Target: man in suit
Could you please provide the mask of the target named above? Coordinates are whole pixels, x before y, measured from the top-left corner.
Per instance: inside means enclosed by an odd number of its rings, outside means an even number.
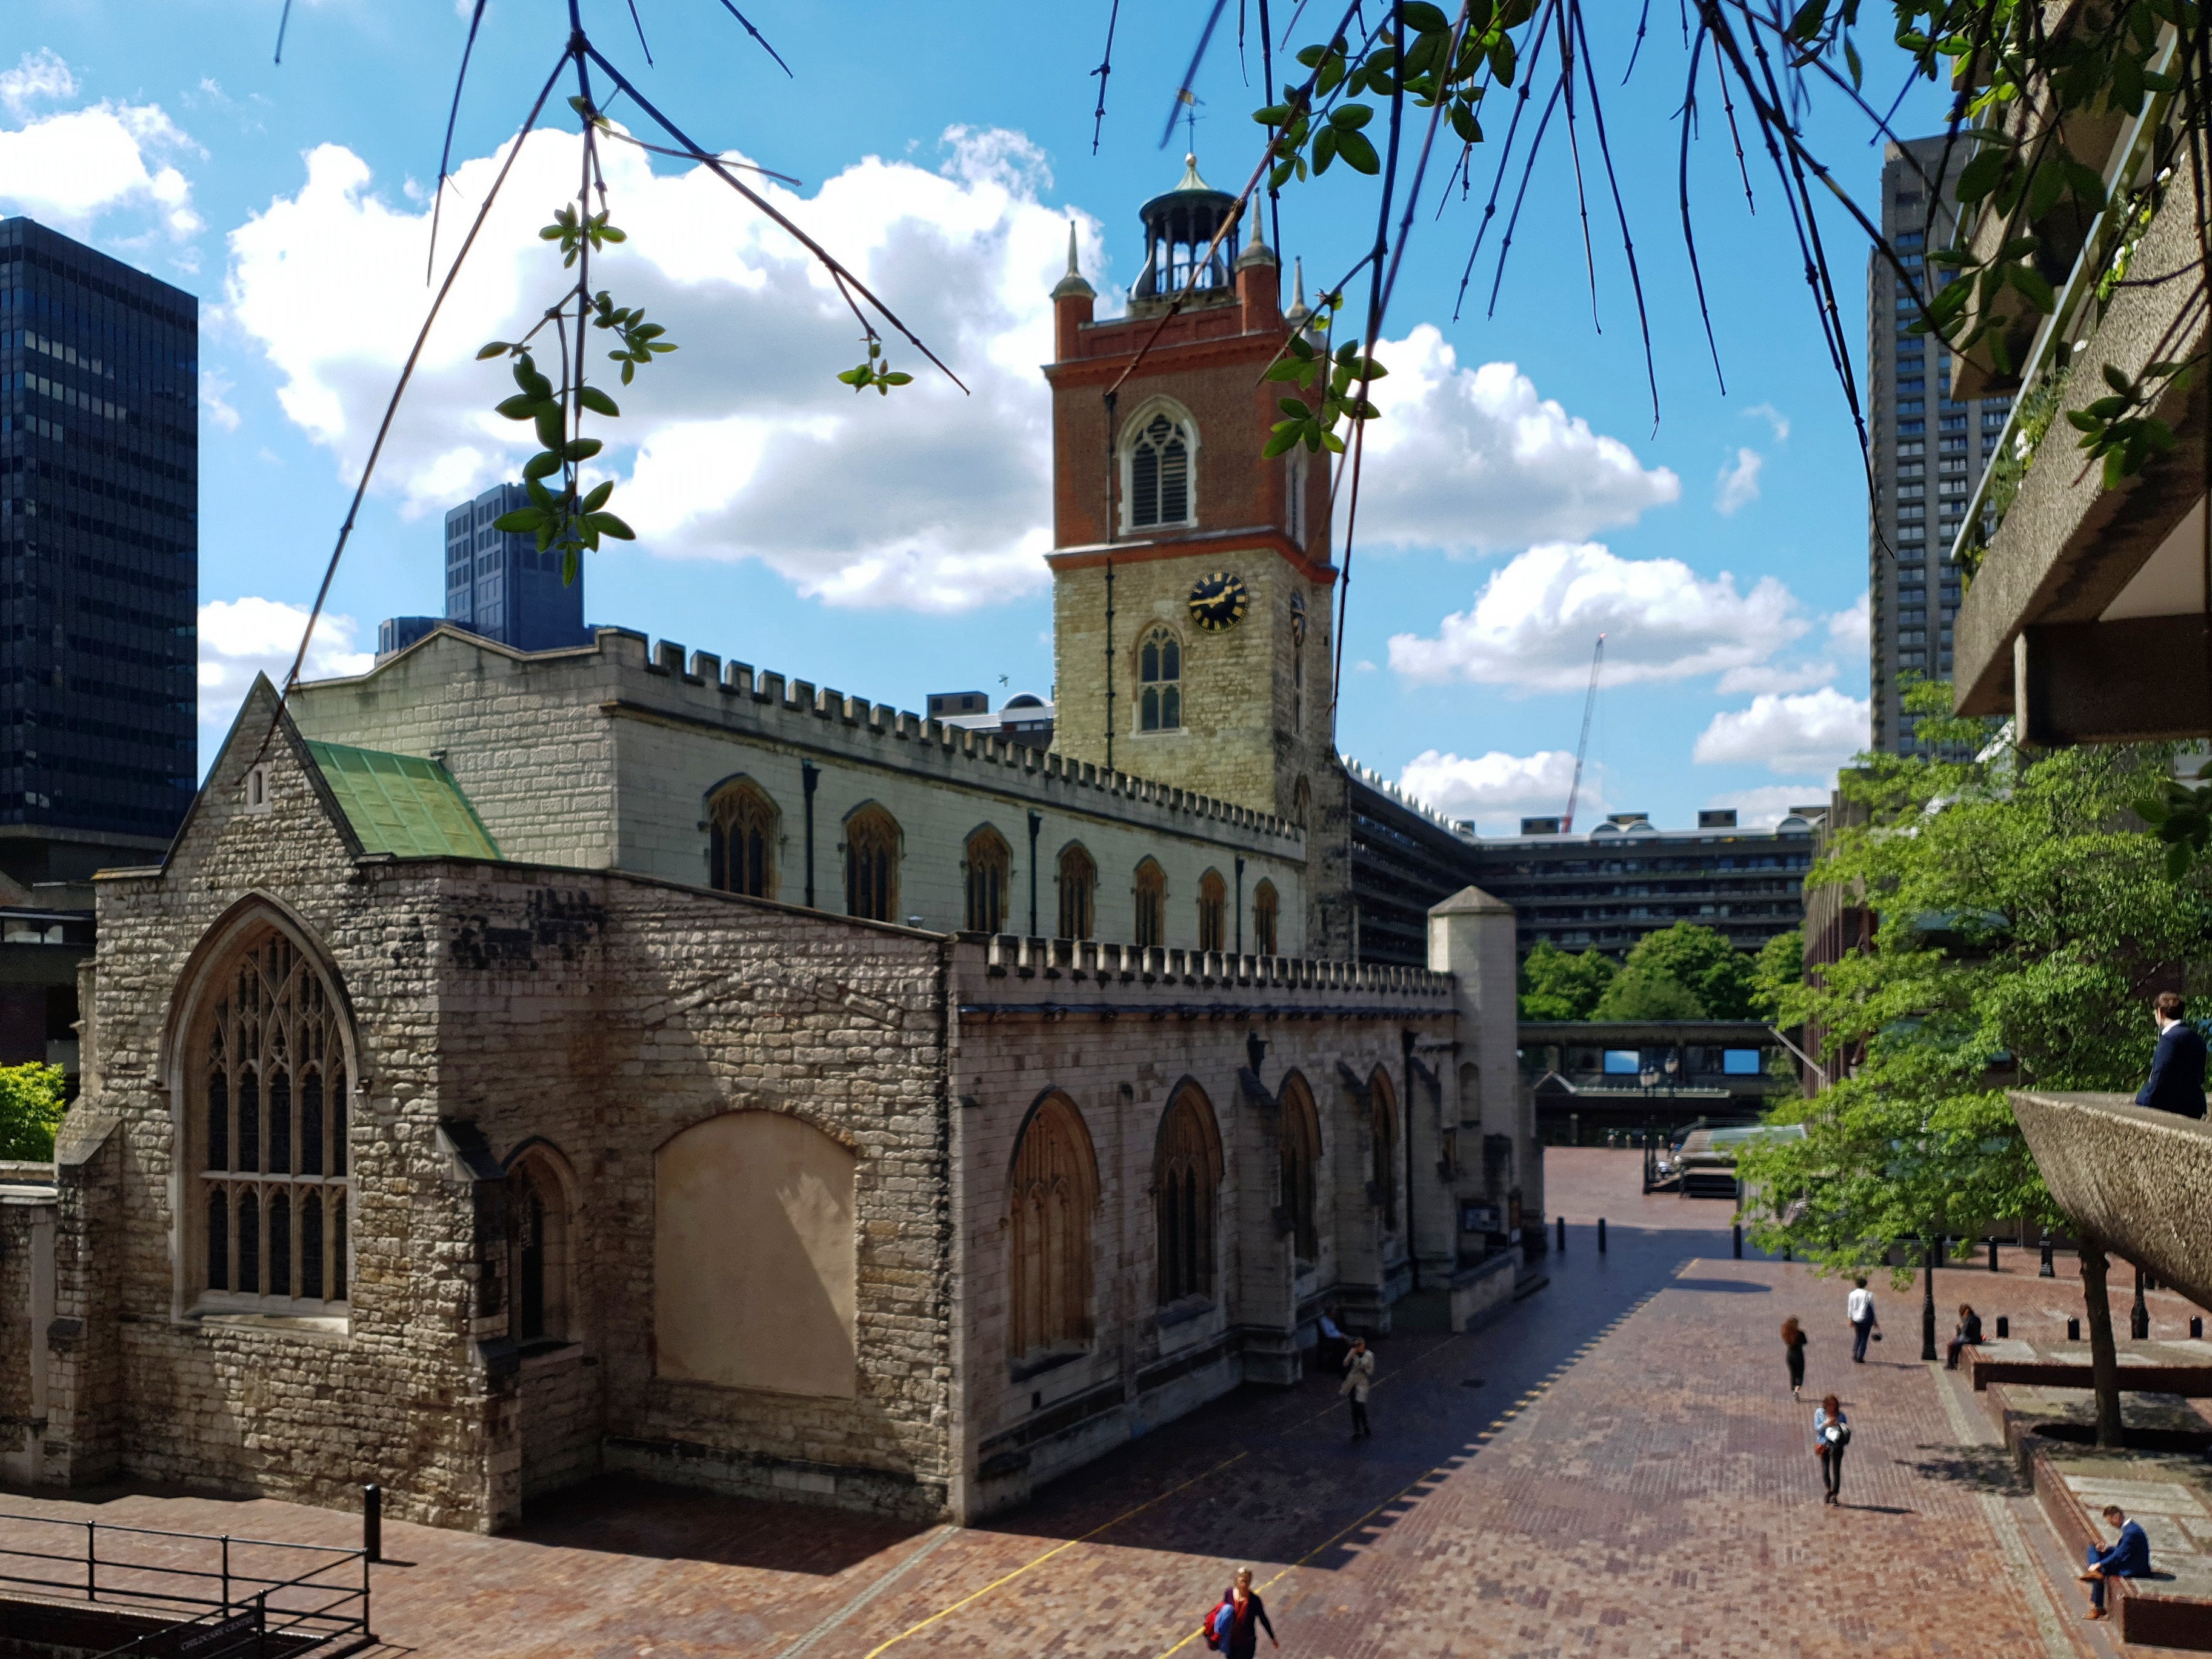
[[[2136,1097],[2136,1104],[2193,1118],[2203,1118],[2206,1107],[2204,1088],[2207,1054],[2204,1038],[2183,1018],[2184,1000],[2177,993],[2161,991],[2154,1000],[2154,1014],[2160,1033],[2148,1079]]]
[[[2148,1539],[2140,1525],[2128,1519],[2118,1505],[2108,1505],[2102,1511],[2107,1522],[2118,1530],[2115,1543],[2102,1551],[2093,1545],[2087,1549],[2087,1570],[2078,1577],[2088,1585],[2092,1610],[2088,1616],[2092,1620],[2106,1618],[2106,1587],[2108,1578],[2147,1577],[2151,1571]]]

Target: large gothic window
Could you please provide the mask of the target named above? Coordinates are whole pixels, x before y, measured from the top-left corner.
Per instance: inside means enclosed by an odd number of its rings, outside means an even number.
[[[1302,1078],[1293,1073],[1286,1077],[1281,1088],[1280,1170],[1280,1203],[1291,1226],[1297,1261],[1303,1267],[1319,1260],[1316,1181],[1322,1150],[1317,1116],[1311,1095]]]
[[[188,1085],[192,1098],[188,1140],[199,1172],[198,1288],[234,1305],[246,1298],[314,1311],[347,1298],[347,1064],[337,999],[316,968],[283,933],[270,928],[258,935],[217,975],[213,1005],[197,1033]]]
[[[1253,905],[1253,949],[1258,955],[1273,956],[1279,953],[1278,932],[1279,902],[1276,890],[1269,880],[1262,879],[1255,889]]]
[[[966,881],[965,927],[969,931],[995,934],[1004,933],[1011,869],[1011,854],[1006,840],[994,829],[987,825],[974,831],[967,839],[965,868]]]
[[[1203,951],[1223,951],[1227,949],[1226,930],[1227,897],[1225,884],[1218,871],[1209,869],[1201,875],[1199,887],[1198,915],[1199,948]]]
[[[1398,1116],[1393,1088],[1389,1073],[1379,1066],[1370,1078],[1370,1092],[1371,1115],[1371,1196],[1382,1212],[1385,1231],[1395,1233],[1398,1224]]]
[[[1080,1115],[1067,1097],[1054,1093],[1040,1103],[1024,1127],[1013,1156],[1008,1201],[1009,1272],[1009,1353],[1016,1362],[1079,1346],[1091,1340],[1091,1223],[1097,1199],[1097,1176],[1092,1146]]]
[[[1094,937],[1097,868],[1094,860],[1080,844],[1071,844],[1060,853],[1059,861],[1059,919],[1057,937],[1067,939],[1084,939]]]
[[[1165,882],[1163,869],[1152,858],[1146,857],[1136,867],[1133,886],[1134,908],[1134,942],[1139,947],[1164,945]]]
[[[1143,640],[1139,651],[1139,728],[1146,732],[1178,730],[1182,725],[1180,678],[1181,654],[1180,641],[1171,630],[1158,627]]]
[[[1179,1091],[1163,1119],[1156,1150],[1153,1187],[1158,1237],[1158,1300],[1162,1306],[1186,1297],[1211,1293],[1214,1278],[1215,1221],[1223,1165],[1218,1127],[1208,1101],[1194,1083]]]
[[[846,822],[846,866],[848,915],[884,921],[897,921],[900,829],[894,819],[883,808],[871,805],[856,811]]]
[[[1190,444],[1187,429],[1164,413],[1155,415],[1141,427],[1129,448],[1127,474],[1129,526],[1136,529],[1182,526],[1191,521]]]
[[[776,888],[775,860],[780,814],[770,798],[750,780],[740,780],[721,787],[714,796],[709,809],[709,884],[717,890],[763,898],[774,898]]]

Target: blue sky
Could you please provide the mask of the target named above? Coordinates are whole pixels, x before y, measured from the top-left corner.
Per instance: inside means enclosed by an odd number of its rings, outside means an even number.
[[[646,67],[624,4],[591,0],[593,38],[696,137],[804,180],[781,198],[963,370],[971,398],[927,377],[903,395],[855,401],[830,378],[860,356],[855,329],[776,239],[681,161],[611,155],[616,218],[635,235],[605,280],[665,318],[684,349],[626,394],[617,496],[644,538],[591,562],[588,614],[908,708],[936,688],[1047,688],[1045,301],[1073,216],[1102,294],[1135,274],[1137,204],[1177,177],[1184,137],[1156,143],[1203,9],[1124,0],[1102,147],[1091,154],[1092,110],[1107,6],[755,4],[747,9],[796,72],[787,80],[710,0],[637,0],[656,65]],[[1662,412],[1655,432],[1626,272],[1601,181],[1591,178],[1597,324],[1563,144],[1540,167],[1492,318],[1488,252],[1459,321],[1454,295],[1489,179],[1421,225],[1384,331],[1393,367],[1352,571],[1339,740],[1346,752],[1492,831],[1561,806],[1594,634],[1610,635],[1585,793],[1680,826],[1699,805],[1814,800],[1865,732],[1865,510],[1860,462],[1768,172],[1748,214],[1723,126],[1714,121],[1692,155],[1699,235],[1728,387],[1714,383],[1676,221],[1674,126],[1686,61],[1669,12],[1607,112],[1652,319]],[[466,18],[448,1],[298,0],[276,66],[276,0],[17,0],[0,42],[0,212],[28,212],[201,295],[204,759],[250,672],[289,656],[398,362],[425,307],[423,220]],[[441,608],[441,506],[507,472],[521,454],[483,414],[503,390],[469,355],[558,284],[529,237],[574,171],[574,138],[534,137],[410,398],[336,586],[316,662],[347,669],[382,616]],[[555,0],[492,0],[458,125],[442,248],[451,249],[567,30]],[[1212,181],[1237,189],[1257,155],[1257,42],[1241,70],[1231,14],[1201,78],[1197,149]],[[1285,196],[1282,240],[1314,277],[1341,269],[1373,234],[1367,198],[1335,176]],[[1881,156],[1840,110],[1814,131],[1844,185],[1870,201]],[[1832,214],[1850,338],[1863,342],[1864,249]],[[1632,29],[1593,38],[1601,80],[1620,82]]]

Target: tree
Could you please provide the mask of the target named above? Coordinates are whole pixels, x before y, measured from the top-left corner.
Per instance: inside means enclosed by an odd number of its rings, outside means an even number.
[[[1778,1015],[1784,994],[1803,978],[1803,941],[1802,931],[1792,930],[1768,939],[1758,954],[1753,965],[1751,1006],[1757,1017],[1772,1021]]]
[[[1623,969],[1608,985],[1590,1017],[1596,1020],[1625,1022],[1692,1020],[1706,1018],[1707,1010],[1695,993],[1674,977],[1651,968],[1631,965]]]
[[[1537,943],[1522,965],[1519,976],[1519,1016],[1528,1021],[1587,1021],[1618,970],[1611,960],[1592,948],[1576,957],[1547,941]]]
[[[1868,809],[1869,823],[1834,831],[1811,884],[1861,883],[1879,915],[1873,950],[1823,966],[1819,978],[1781,991],[1780,1020],[1816,1028],[1832,1076],[1863,1045],[1864,1060],[1813,1100],[1783,1103],[1769,1121],[1804,1124],[1805,1139],[1749,1147],[1741,1161],[1747,1190],[1759,1194],[1752,1232],[1768,1249],[1785,1243],[1830,1270],[1865,1268],[1904,1245],[1903,1283],[1929,1241],[2015,1218],[2049,1226],[2058,1217],[2004,1099],[2006,1085],[2062,1090],[2131,1090],[2148,1057],[2143,990],[2173,964],[2203,960],[2212,949],[2212,912],[2202,870],[2178,884],[2167,878],[2164,848],[2126,810],[2172,773],[2172,745],[2101,747],[2030,753],[1987,738],[1977,722],[1941,719],[1948,688],[1922,684],[1905,696],[1923,738],[1977,757],[1866,756],[1842,787]],[[2117,1398],[2100,1389],[2100,1432],[2118,1433]]]
[[[1629,951],[1624,967],[1628,971],[1644,970],[1673,981],[1691,993],[1702,1007],[1704,1018],[1741,1020],[1751,1017],[1755,961],[1749,954],[1736,949],[1724,935],[1709,927],[1679,921],[1669,927],[1644,934]]]
[[[0,1067],[0,1159],[46,1161],[52,1158],[56,1132],[65,1109],[64,1071],[59,1066],[35,1062]]]

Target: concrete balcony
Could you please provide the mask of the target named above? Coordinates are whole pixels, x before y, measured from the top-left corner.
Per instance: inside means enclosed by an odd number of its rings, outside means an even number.
[[[2212,1128],[2204,1121],[2136,1107],[2124,1095],[2014,1091],[2010,1097],[2014,1114],[2052,1195],[2076,1230],[2096,1239],[2112,1254],[2147,1269],[2201,1305],[2212,1306]]]

